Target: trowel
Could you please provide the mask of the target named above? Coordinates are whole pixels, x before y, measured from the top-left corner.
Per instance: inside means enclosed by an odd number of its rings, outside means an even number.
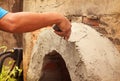
[[[69,38],[68,41],[72,42],[76,42],[80,40],[82,38],[86,36],[87,34],[86,30],[87,30],[85,26],[88,26],[82,23],[78,23],[74,22],[70,24],[72,25],[71,29],[71,33]],[[62,32],[58,26],[56,25],[54,25],[53,28],[56,32],[57,31]]]

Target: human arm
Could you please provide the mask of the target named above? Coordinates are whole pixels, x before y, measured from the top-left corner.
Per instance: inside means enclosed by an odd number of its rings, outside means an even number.
[[[4,16],[4,17],[0,19],[0,29],[8,32],[16,33],[20,33],[33,31],[41,28],[55,24],[63,31],[61,32],[59,32],[55,31],[55,33],[61,36],[66,37],[66,40],[69,36],[71,31],[71,25],[67,18],[66,19],[63,15],[56,13],[53,12],[49,13],[40,13],[28,12],[24,12],[10,13],[9,11],[9,13]]]

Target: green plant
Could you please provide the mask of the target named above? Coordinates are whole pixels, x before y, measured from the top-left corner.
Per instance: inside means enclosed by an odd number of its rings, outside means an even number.
[[[2,48],[4,53],[7,49],[7,46],[0,46],[0,51]]]
[[[0,74],[0,81],[17,81],[18,77],[19,77],[23,74],[20,73],[22,73],[22,69],[19,69],[18,66],[14,65],[15,63],[15,62],[10,60],[8,63],[8,65],[4,65],[2,66],[2,70]],[[3,52],[6,52],[7,51],[7,47],[5,46],[1,46],[0,49],[3,49]],[[14,52],[12,49],[11,52]],[[12,66],[12,67],[11,68],[11,66]]]
[[[20,69],[16,66],[11,70],[13,71],[10,71],[10,67],[8,66],[3,66],[2,69],[2,71],[0,75],[0,81],[17,81],[16,77],[19,77],[21,75],[22,71],[22,69]],[[11,64],[11,61],[8,63]]]

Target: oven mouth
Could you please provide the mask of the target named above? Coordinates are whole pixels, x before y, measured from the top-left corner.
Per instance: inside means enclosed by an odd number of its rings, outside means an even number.
[[[40,81],[57,81],[55,80],[60,81],[71,81],[70,75],[67,67],[65,61],[61,55],[55,50],[51,51],[53,52],[50,52],[44,56],[43,61],[42,67],[41,76],[39,80]]]

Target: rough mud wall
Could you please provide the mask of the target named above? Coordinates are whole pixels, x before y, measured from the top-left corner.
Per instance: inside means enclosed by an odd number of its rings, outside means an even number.
[[[63,0],[38,0],[33,1],[31,0],[26,0],[25,2],[24,0],[25,7],[24,5],[24,10],[27,11],[43,12],[48,12],[53,11],[57,12],[55,11],[68,15],[82,15],[84,14],[89,15],[93,14],[91,15],[95,14],[93,15],[109,14],[119,12],[120,10],[119,0],[113,0],[115,1],[109,0],[99,0],[101,1],[95,0],[67,0],[69,1]]]
[[[114,44],[118,49],[120,51],[119,45],[120,47],[119,34],[119,23],[120,15],[119,17],[120,7],[120,0],[88,0],[33,0],[24,0],[24,11],[32,12],[36,12],[40,13],[45,12],[51,12],[53,11],[61,13],[65,15],[73,21],[78,22],[82,22],[82,20],[81,16],[86,16],[88,17],[97,16],[101,22],[99,25],[99,27],[93,27],[105,36],[109,38]],[[24,35],[24,53],[24,59],[27,59],[24,62],[25,74],[26,76],[26,72],[28,67],[31,54],[31,50],[33,49],[34,44],[37,39],[37,36],[39,32],[32,32],[34,33],[29,33]]]
[[[22,34],[13,34],[1,31],[0,32],[0,46],[7,46],[9,50],[10,49],[16,47],[22,47]],[[22,11],[22,7],[21,3],[22,5],[22,0],[1,0],[0,2],[0,6],[9,11],[12,12]]]

